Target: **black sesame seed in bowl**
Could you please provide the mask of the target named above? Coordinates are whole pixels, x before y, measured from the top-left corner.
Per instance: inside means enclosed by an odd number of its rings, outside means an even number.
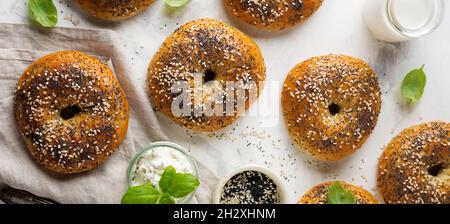
[[[246,165],[248,166],[241,167],[234,170],[223,178],[218,185],[213,197],[213,203],[218,204],[279,204],[286,203],[285,189],[281,179],[271,170],[261,166],[253,165]]]

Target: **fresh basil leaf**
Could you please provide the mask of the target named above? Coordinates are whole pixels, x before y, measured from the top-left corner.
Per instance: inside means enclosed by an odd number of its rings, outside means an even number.
[[[161,193],[150,184],[146,184],[138,186],[132,187],[126,192],[121,201],[122,204],[157,204],[160,199],[161,195]]]
[[[410,71],[405,77],[403,81],[401,86],[401,90],[402,96],[408,100],[413,103],[417,102],[422,96],[426,85],[427,80],[426,75],[423,69],[424,65],[421,68]]]
[[[168,190],[170,182],[171,181],[173,177],[176,172],[176,169],[172,166],[168,166],[164,171],[159,182],[159,186],[162,192],[166,193]]]
[[[166,193],[165,193],[161,195],[159,199],[158,204],[176,204],[176,200],[170,195]]]
[[[192,0],[165,0],[166,4],[170,6],[171,7],[180,7],[185,5],[191,1]]]
[[[186,196],[190,193],[194,192],[200,184],[200,183],[197,177],[193,176],[192,174],[182,173],[177,173],[175,174],[174,174],[169,184],[168,189],[168,193],[174,197],[177,198],[181,198]]]
[[[47,28],[51,27],[55,27],[58,21],[58,15],[57,10],[52,0],[28,0],[28,8],[30,16],[33,20],[42,26]]]
[[[346,190],[339,182],[334,182],[329,188],[327,198],[328,204],[356,204],[356,200],[354,196],[351,192]]]
[[[181,198],[186,196],[196,190],[200,183],[197,177],[193,176],[192,174],[182,173],[176,173],[176,169],[172,166],[168,166],[164,171],[159,182],[159,186],[162,192],[161,192],[150,184],[145,184],[140,186],[132,187],[125,194],[122,199],[122,204],[176,204],[175,198]]]

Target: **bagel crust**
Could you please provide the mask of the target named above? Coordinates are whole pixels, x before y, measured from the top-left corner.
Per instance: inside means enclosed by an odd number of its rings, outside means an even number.
[[[266,71],[263,58],[259,48],[251,39],[241,32],[219,20],[209,19],[202,19],[190,22],[177,29],[172,35],[168,37],[151,61],[148,71],[148,94],[154,109],[160,111],[177,124],[196,131],[214,131],[224,128],[236,120],[238,116],[247,110],[252,102],[249,98],[250,91],[244,98],[235,93],[233,97],[228,97],[227,84],[231,82],[235,84],[242,83],[241,87],[246,91],[251,88],[256,90],[252,95],[255,100],[259,95],[260,89],[262,89]],[[189,89],[183,93],[189,92],[190,107],[185,115],[178,116],[172,112],[173,102],[178,95],[172,93],[172,87],[179,82],[188,83]],[[205,102],[212,102],[213,105],[220,104],[232,105],[230,113],[225,114],[224,110],[220,110],[219,114],[215,113],[211,115],[195,113],[196,110],[205,108]],[[210,81],[200,80],[202,85],[197,88],[195,84],[195,77],[206,77],[208,72],[214,73],[214,79]],[[245,109],[236,109],[238,101],[245,102]],[[196,97],[202,98],[200,101],[195,100]],[[193,92],[198,90],[199,96]]]
[[[223,0],[226,9],[228,13],[249,24],[261,29],[272,31],[281,30],[292,27],[301,23],[314,14],[321,5],[323,0]]]
[[[91,15],[97,18],[105,20],[119,20],[124,19],[135,16],[139,14],[149,7],[155,0],[75,0],[80,7]]]
[[[328,190],[334,182],[330,181],[331,182],[320,183],[322,184],[317,185],[312,188],[299,200],[299,204],[328,204]],[[339,182],[343,188],[352,193],[356,200],[356,204],[379,204],[378,200],[369,192],[361,187],[346,183],[346,182],[339,181]]]
[[[15,115],[22,136],[28,149],[35,161],[47,169],[56,173],[65,175],[78,173],[94,169],[108,158],[117,148],[124,138],[127,132],[129,115],[127,100],[125,94],[110,69],[100,61],[83,53],[74,51],[60,51],[40,58],[27,68],[19,80],[16,93]]]
[[[319,160],[328,160],[333,161],[341,159],[351,154],[361,147],[373,130],[376,124],[381,105],[380,91],[377,76],[368,64],[359,59],[347,56],[329,55],[312,58],[297,65],[288,75],[285,81],[282,94],[282,100],[283,115],[290,135],[295,144]]]
[[[397,136],[393,138],[384,151],[379,161],[378,168],[378,186],[383,196],[385,203],[392,204],[450,204],[450,159],[449,155],[450,151],[450,123],[440,122],[431,122],[418,125],[405,129]]]

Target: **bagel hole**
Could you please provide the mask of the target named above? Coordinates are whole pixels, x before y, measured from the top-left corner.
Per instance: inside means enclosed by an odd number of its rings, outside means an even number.
[[[35,142],[39,140],[40,137],[41,136],[35,133],[31,133],[30,136],[32,142]]]
[[[444,170],[445,166],[445,164],[443,163],[438,163],[440,164],[431,165],[433,166],[429,167],[428,172],[430,175],[434,176],[438,176],[440,172]]]
[[[207,69],[204,74],[203,83],[207,83],[211,81],[215,80],[216,76],[216,73],[210,69]]]
[[[335,115],[339,113],[341,108],[340,107],[338,104],[332,103],[328,106],[328,108],[329,112],[333,115]]]
[[[67,120],[72,118],[81,112],[81,108],[79,106],[75,105],[64,108],[64,109],[61,110],[60,115],[63,119]]]

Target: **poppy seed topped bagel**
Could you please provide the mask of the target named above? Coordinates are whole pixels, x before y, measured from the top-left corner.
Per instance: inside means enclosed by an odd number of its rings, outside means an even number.
[[[19,129],[28,149],[35,161],[47,169],[59,174],[74,174],[94,169],[108,158],[118,147],[127,133],[129,113],[126,96],[112,72],[107,66],[98,60],[83,53],[75,51],[60,51],[42,57],[29,66],[20,78],[16,90],[15,114]]]
[[[321,5],[323,0],[223,0],[225,7],[230,14],[249,24],[261,29],[272,31],[281,30],[292,27],[304,21],[315,13],[315,12]]]
[[[392,204],[450,204],[450,123],[442,122],[432,122],[414,126],[403,130],[400,134],[393,138],[384,151],[379,160],[378,171],[378,186],[383,196],[385,203]]]
[[[170,119],[181,126],[197,131],[214,131],[224,128],[233,122],[248,109],[250,105],[259,95],[260,91],[263,87],[265,78],[265,70],[264,60],[258,46],[245,34],[221,21],[213,19],[200,19],[188,23],[179,28],[169,37],[165,41],[151,61],[148,71],[148,94],[155,110],[160,111]],[[187,88],[181,91],[174,92],[174,86],[183,82]],[[208,108],[213,109],[215,113],[207,113]],[[184,114],[177,114],[178,110],[183,110]],[[187,99],[179,100],[182,96]],[[241,93],[246,92],[245,94],[239,94],[239,88]]]
[[[286,78],[282,94],[282,100],[283,115],[290,135],[295,144],[319,160],[339,160],[351,154],[361,147],[373,130],[376,125],[381,106],[380,89],[377,76],[367,63],[359,59],[347,56],[333,55],[329,55],[311,58],[299,64],[292,69]]]
[[[331,182],[320,183],[322,184],[317,185],[312,188],[300,199],[299,204],[328,204],[328,191],[334,182],[330,181]],[[351,192],[356,200],[356,204],[379,204],[378,200],[369,192],[361,187],[350,184],[340,181],[339,180],[339,184],[346,190]]]
[[[155,0],[75,0],[82,9],[86,11],[91,15],[97,18],[105,20],[119,20],[128,18],[137,15],[143,11],[151,5]]]

